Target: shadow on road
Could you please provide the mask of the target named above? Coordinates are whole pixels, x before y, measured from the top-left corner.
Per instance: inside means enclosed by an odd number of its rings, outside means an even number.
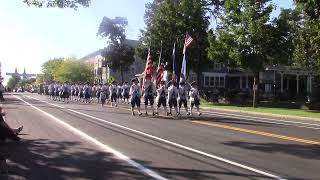
[[[97,180],[108,179],[149,179],[140,173],[134,168],[121,161],[114,159],[111,154],[81,147],[79,142],[59,141],[55,141],[44,139],[40,139],[38,140],[23,140],[23,142],[17,143],[10,143],[0,144],[0,153],[4,154],[8,154],[8,166],[9,172],[8,179],[26,179],[39,180],[50,179],[54,180],[71,179],[93,179]]]
[[[320,146],[318,145],[310,145],[290,144],[269,143],[252,143],[236,141],[232,141],[230,142],[226,142],[222,144],[235,147],[239,147],[245,149],[251,150],[260,151],[268,153],[282,153],[291,155],[306,159],[312,159],[319,160],[320,158]]]

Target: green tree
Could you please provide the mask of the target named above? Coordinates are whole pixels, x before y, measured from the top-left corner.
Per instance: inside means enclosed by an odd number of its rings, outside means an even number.
[[[125,71],[127,71],[130,66],[134,61],[135,60],[134,57],[135,52],[133,48],[126,44],[115,45],[111,44],[103,51],[103,53],[102,54],[105,59],[105,63],[112,69],[118,69],[120,72],[121,77],[121,81],[124,82],[123,73]]]
[[[64,59],[62,58],[56,58],[46,61],[42,66],[42,74],[44,82],[49,83],[50,83],[55,80],[56,80],[55,73],[56,72],[57,72],[61,64],[63,63]]]
[[[18,87],[21,87],[25,89],[29,87],[35,83],[36,81],[36,79],[32,78],[30,79],[20,79],[18,83],[17,84]]]
[[[11,90],[15,88],[16,88],[17,85],[20,80],[20,77],[18,76],[13,76],[8,80],[7,85],[7,87],[11,89]]]
[[[67,60],[63,61],[57,70],[58,71],[55,71],[54,75],[57,81],[61,82],[65,82],[67,81],[73,83],[85,82],[89,82],[92,83],[93,81],[93,67],[90,65],[84,62],[74,59],[65,59]]]
[[[109,43],[116,45],[123,44],[126,38],[125,32],[126,30],[125,28],[127,27],[128,23],[127,19],[122,17],[116,17],[113,19],[111,19],[107,17],[103,17],[103,19],[101,23],[100,24],[97,35],[110,40]]]
[[[69,8],[78,9],[79,5],[85,7],[89,7],[91,0],[23,0],[23,2],[30,6],[42,7],[55,8],[55,7],[60,8]]]
[[[296,38],[298,34],[299,29],[301,29],[303,25],[303,21],[302,15],[300,11],[296,9],[281,9],[279,16],[272,21],[273,27],[269,28],[272,30],[269,37],[269,45],[266,47],[267,49],[268,56],[275,60],[273,62],[286,65],[293,65],[293,60],[295,48],[295,44],[294,43]]]
[[[213,42],[209,43],[214,47],[209,48],[209,56],[223,55],[220,59],[224,57],[228,57],[229,64],[235,64],[240,66],[253,72],[254,76],[254,87],[257,87],[259,82],[259,73],[263,68],[265,64],[268,64],[275,59],[268,56],[268,51],[270,44],[270,38],[273,29],[269,22],[270,15],[273,9],[273,6],[270,2],[270,0],[254,1],[256,0],[226,0],[224,4],[224,16],[221,16],[221,20],[215,38],[210,38]],[[258,91],[254,88],[253,105],[255,108],[257,103]],[[219,47],[222,51],[217,51],[215,47]]]
[[[320,4],[319,0],[296,0],[297,8],[301,9],[303,14],[304,19],[303,20],[303,24],[302,28],[300,28],[296,39],[295,44],[294,58],[296,65],[304,68],[308,70],[312,70],[320,72],[320,14]]]
[[[98,31],[98,35],[104,38],[109,39],[109,44],[104,50],[102,54],[105,60],[104,63],[106,65],[112,69],[119,70],[119,71],[121,75],[121,80],[123,83],[124,79],[123,76],[123,72],[127,70],[134,61],[134,56],[135,52],[133,48],[127,44],[126,43],[126,38],[125,31],[128,23],[126,18],[121,17],[117,17],[113,19],[107,18],[109,17],[104,17],[101,23],[100,24]]]
[[[141,37],[139,41],[139,44],[136,50],[138,54],[141,58],[146,59],[147,50],[150,46],[153,59],[158,59],[161,42],[163,42],[163,52],[162,56],[168,63],[169,67],[172,67],[172,57],[171,59],[173,44],[176,41],[176,60],[181,63],[184,40],[187,32],[194,40],[187,52],[187,57],[188,65],[188,70],[196,71],[199,75],[203,66],[206,66],[207,60],[206,49],[208,45],[207,36],[207,32],[209,24],[208,3],[210,1],[200,0],[183,0],[179,1],[165,0],[154,0],[153,2],[146,4],[146,8],[145,19],[146,29],[141,31]],[[180,63],[178,63],[178,68],[180,68]]]

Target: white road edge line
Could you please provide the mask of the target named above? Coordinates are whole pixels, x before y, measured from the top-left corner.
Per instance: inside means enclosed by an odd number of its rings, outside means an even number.
[[[96,117],[80,112],[67,108],[54,104],[44,101],[38,99],[30,96],[26,96],[28,97],[53,106],[58,107],[62,109],[65,109],[74,113],[75,113],[91,118],[111,125],[117,127],[136,133],[158,141],[163,142],[182,149],[198,154],[229,164],[234,166],[237,167],[268,177],[281,180],[285,180],[285,179],[279,176],[260,170],[256,169],[252,167],[241,164],[224,158],[207,153],[202,151],[185,146],[165,139],[148,134],[143,132],[120,125],[100,118]]]
[[[79,130],[67,123],[51,114],[44,111],[27,102],[21,98],[14,95],[12,95],[16,98],[20,100],[31,107],[42,113],[50,118],[54,120],[58,123],[62,125],[70,131],[78,135],[96,145],[106,152],[111,153],[117,158],[120,160],[126,161],[127,163],[136,168],[143,173],[157,180],[166,180],[168,179],[161,176],[155,172],[147,168],[133,160],[132,160],[127,156],[116,150],[107,145],[106,145],[92,137],[85,133]]]
[[[238,115],[226,113],[214,112],[207,111],[203,111],[205,114],[212,115],[220,117],[226,117],[240,119],[251,121],[259,122],[263,122],[273,124],[285,125],[306,128],[319,130],[320,129],[320,125],[318,124],[305,123],[301,122],[296,122],[281,120],[265,118],[262,117],[256,118],[248,116]],[[263,119],[261,120],[258,119]]]

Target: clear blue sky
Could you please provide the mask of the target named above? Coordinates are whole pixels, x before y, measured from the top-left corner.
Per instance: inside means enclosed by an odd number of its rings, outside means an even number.
[[[54,9],[29,7],[20,0],[0,0],[0,20],[1,24],[0,33],[0,61],[2,64],[2,77],[7,71],[14,71],[16,66],[21,73],[25,66],[28,73],[40,73],[42,63],[51,58],[58,57],[65,57],[74,56],[80,58],[89,53],[106,46],[105,41],[96,36],[99,25],[104,15],[111,18],[118,16],[127,18],[129,23],[127,31],[127,37],[131,39],[137,39],[139,34],[139,30],[144,27],[144,23],[143,19],[145,8],[145,4],[153,0],[92,0],[90,8],[81,8],[77,11],[69,9]],[[273,2],[279,7],[288,8],[292,7],[292,0],[274,0]],[[5,82],[9,78],[6,77]]]

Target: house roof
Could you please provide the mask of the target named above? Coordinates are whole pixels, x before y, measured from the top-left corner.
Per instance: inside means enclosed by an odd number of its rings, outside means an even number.
[[[85,61],[92,58],[97,56],[100,55],[101,55],[101,54],[103,50],[104,49],[99,49],[101,50],[98,50],[87,55],[81,58],[80,59],[80,60]]]
[[[80,59],[80,60],[85,61],[92,58],[98,56],[99,54],[100,56],[103,51],[103,49],[100,49],[87,55],[81,58]],[[136,48],[138,44],[138,41],[136,40],[126,39],[124,43],[129,45],[130,46],[134,48]]]

